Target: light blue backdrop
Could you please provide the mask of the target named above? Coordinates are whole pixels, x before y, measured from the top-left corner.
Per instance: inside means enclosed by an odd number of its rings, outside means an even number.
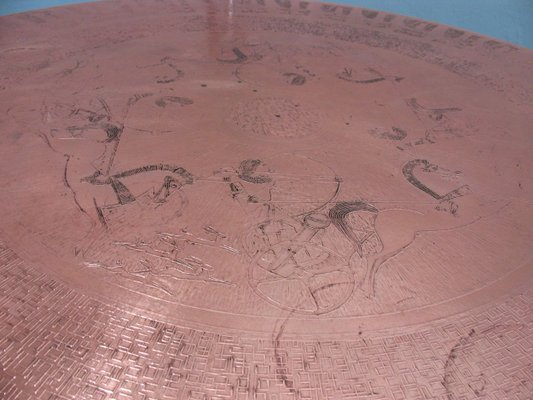
[[[351,5],[416,17],[477,32],[533,49],[533,0],[334,0],[333,2]],[[87,2],[92,0],[0,0],[0,15],[15,13],[33,9],[43,8],[73,3]]]

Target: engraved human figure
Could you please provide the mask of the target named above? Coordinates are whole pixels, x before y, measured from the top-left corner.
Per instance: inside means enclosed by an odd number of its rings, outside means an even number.
[[[316,236],[324,231],[330,224],[330,219],[326,214],[318,213],[308,213],[299,224],[298,220],[291,221],[272,221],[259,227],[266,241],[264,248],[260,246],[253,258],[249,275],[249,282],[256,293],[264,299],[280,308],[298,312],[318,315],[330,312],[342,306],[351,295],[354,288],[353,276],[345,259],[340,255],[320,244],[320,240],[315,240]],[[286,290],[290,291],[289,296],[280,296]]]

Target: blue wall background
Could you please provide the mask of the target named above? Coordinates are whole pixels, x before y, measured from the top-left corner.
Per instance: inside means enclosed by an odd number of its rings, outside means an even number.
[[[533,49],[533,0],[333,0],[331,2],[390,12],[419,18],[457,27],[476,32]],[[0,0],[0,15],[4,15],[36,9],[75,3],[87,2],[92,0]]]

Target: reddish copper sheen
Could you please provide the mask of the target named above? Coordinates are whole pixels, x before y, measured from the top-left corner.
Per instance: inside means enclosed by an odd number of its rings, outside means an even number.
[[[244,0],[239,2],[118,0],[49,9],[0,18],[0,185],[0,399],[18,399],[527,399],[533,391],[531,298],[533,221],[532,52],[464,31],[406,17],[337,5],[285,0]]]

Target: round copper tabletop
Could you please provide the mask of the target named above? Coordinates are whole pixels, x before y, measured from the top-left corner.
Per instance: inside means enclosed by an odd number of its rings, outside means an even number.
[[[533,102],[533,52],[467,32],[397,15],[306,1],[122,1],[116,0],[32,12],[0,18],[1,187],[0,236],[0,391],[6,398],[307,399],[527,398],[532,391],[531,297],[533,220]]]

